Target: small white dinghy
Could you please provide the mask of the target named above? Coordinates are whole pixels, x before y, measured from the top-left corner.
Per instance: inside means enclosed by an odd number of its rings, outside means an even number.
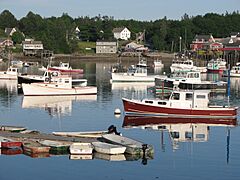
[[[150,145],[145,144],[141,142],[131,139],[130,138],[117,135],[113,134],[107,134],[102,136],[104,139],[114,144],[116,144],[121,145],[126,147],[126,151],[124,152],[131,154],[153,154],[154,151],[152,146]]]
[[[93,147],[94,145],[94,150],[97,152],[105,154],[121,154],[125,152],[126,148],[126,147],[120,145],[116,145],[102,142],[92,142]]]
[[[93,150],[93,147],[91,143],[84,143],[76,142],[78,143],[74,143],[71,145],[70,146],[69,151],[70,149],[70,154],[76,154],[81,155],[88,154],[92,154]]]

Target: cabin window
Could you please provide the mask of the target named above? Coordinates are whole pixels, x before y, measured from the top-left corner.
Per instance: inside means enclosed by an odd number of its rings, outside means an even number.
[[[199,99],[205,99],[207,97],[204,95],[197,95],[196,98]]]
[[[186,93],[186,100],[192,100],[193,98],[193,94],[191,93]]]
[[[175,139],[179,139],[180,135],[179,136],[179,132],[171,132],[171,136]]]
[[[160,105],[166,105],[168,103],[164,102],[161,102],[161,101],[157,103]]]
[[[145,101],[145,103],[153,104],[153,101]]]
[[[190,140],[191,139],[193,138],[193,133],[191,132],[185,132],[185,138]]]
[[[205,134],[196,134],[196,138],[200,139],[204,139],[205,138]]]
[[[65,80],[65,83],[69,83],[69,80]]]
[[[171,99],[175,100],[179,100],[180,98],[180,93],[173,93],[172,98]]]

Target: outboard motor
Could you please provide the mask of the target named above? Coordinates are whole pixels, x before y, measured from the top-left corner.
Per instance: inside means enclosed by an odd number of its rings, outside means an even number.
[[[116,126],[112,125],[108,127],[108,134],[114,134],[119,135],[122,133],[117,132]]]

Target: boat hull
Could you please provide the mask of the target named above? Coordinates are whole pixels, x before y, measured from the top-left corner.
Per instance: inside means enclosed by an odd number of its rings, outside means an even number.
[[[57,71],[61,72],[62,75],[77,74],[83,74],[84,70],[82,69],[61,69],[52,67],[48,67],[48,70],[51,71]]]
[[[155,76],[138,75],[133,75],[126,73],[112,73],[112,82],[154,82],[155,78]]]
[[[126,147],[126,148],[125,152],[129,154],[141,154],[152,155],[154,152],[153,147],[151,145],[147,145],[146,149],[144,151],[143,149],[143,145],[145,145],[141,142],[125,137],[113,134],[107,134],[102,136],[105,140],[114,144],[117,144]]]
[[[108,143],[98,142],[93,142],[94,150],[97,152],[105,154],[112,154],[110,155],[117,154],[121,154],[125,152],[126,149],[127,148],[122,146],[109,144]]]
[[[31,84],[22,84],[22,86],[23,92],[25,96],[42,96],[40,95],[49,96],[66,95],[90,95],[97,94],[97,87],[85,86],[87,87],[82,87],[64,88],[57,88],[38,85],[38,83],[33,83]]]
[[[237,115],[237,108],[233,108],[213,107],[205,108],[199,109],[201,108],[196,109],[192,108],[178,108],[168,107],[156,106],[148,104],[145,104],[140,101],[129,100],[122,98],[123,102],[124,108],[126,114],[134,114],[150,116],[175,116],[180,117],[178,116],[195,117],[210,117],[215,118],[224,117],[222,118],[236,117]]]

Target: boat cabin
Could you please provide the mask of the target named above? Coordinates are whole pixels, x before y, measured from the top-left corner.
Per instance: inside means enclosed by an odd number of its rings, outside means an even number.
[[[70,67],[69,63],[66,63],[60,62],[60,67],[64,68],[65,69],[71,68]]]
[[[66,76],[62,76],[60,77],[54,77],[50,80],[49,78],[45,78],[44,83],[48,83],[45,85],[47,86],[47,84],[49,84],[49,86],[54,86],[56,88],[70,88],[74,87],[72,85],[72,77]]]
[[[130,66],[127,72],[128,75],[135,76],[135,75],[140,76],[147,76],[147,68],[145,67],[137,67],[133,65],[131,66]]]
[[[4,74],[15,75],[19,74],[18,73],[18,68],[15,68],[11,66],[6,70],[8,71],[4,72]]]
[[[206,108],[208,107],[209,99],[208,95],[210,91],[200,90],[199,91],[195,90],[196,91],[173,91],[171,95],[170,96],[169,100],[170,104],[170,107],[187,108]]]
[[[180,66],[184,65],[182,66],[193,66],[194,65],[192,60],[188,60],[190,59],[186,60],[174,60],[172,61],[172,65],[176,65]]]

